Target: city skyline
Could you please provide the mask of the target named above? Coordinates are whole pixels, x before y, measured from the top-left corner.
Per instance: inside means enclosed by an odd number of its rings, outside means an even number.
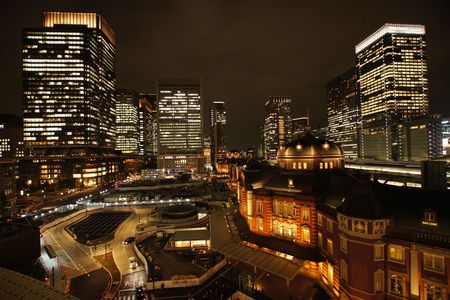
[[[257,147],[259,140],[259,131],[264,115],[264,102],[269,94],[291,94],[293,115],[302,115],[308,107],[311,111],[311,126],[316,127],[319,122],[326,123],[326,83],[354,65],[354,46],[385,23],[401,23],[422,24],[426,26],[430,90],[430,105],[432,113],[449,113],[445,102],[447,98],[445,73],[450,62],[446,55],[450,46],[444,34],[449,22],[442,14],[439,5],[429,6],[425,3],[409,3],[407,7],[402,7],[401,2],[394,3],[389,12],[381,12],[375,16],[364,16],[365,23],[360,24],[364,10],[363,4],[348,4],[333,9],[334,4],[319,6],[310,5],[302,9],[297,5],[291,3],[284,8],[276,6],[271,12],[264,4],[258,6],[260,13],[251,17],[243,23],[243,14],[251,10],[251,3],[234,7],[242,12],[236,14],[217,3],[187,7],[180,5],[153,3],[139,4],[112,10],[101,1],[90,4],[81,4],[77,2],[29,4],[26,12],[20,13],[18,19],[1,18],[8,21],[8,26],[2,26],[7,46],[2,52],[2,63],[5,67],[2,83],[5,97],[1,100],[5,107],[4,112],[20,114],[22,103],[21,96],[19,58],[16,62],[9,57],[20,57],[18,32],[24,27],[31,27],[37,24],[43,10],[69,10],[98,12],[106,18],[118,37],[117,47],[117,86],[132,88],[140,92],[156,93],[156,77],[203,77],[205,108],[215,99],[222,99],[227,102],[229,114],[229,148]],[[319,10],[320,7],[327,22],[315,22],[306,12]],[[9,15],[18,13],[19,8],[12,4],[2,12]],[[163,27],[163,21],[166,17],[179,19],[174,25]],[[210,30],[201,28],[207,24],[216,26],[217,31],[212,37]],[[192,41],[181,49],[175,46],[177,41]],[[147,14],[150,18],[133,18],[132,22],[123,22],[133,15],[142,16]],[[360,13],[346,13],[350,6]],[[168,60],[169,55],[177,55],[175,62]],[[348,19],[338,23],[339,17],[347,15]],[[282,15],[287,15],[282,21],[273,22]],[[242,30],[232,20],[241,22]],[[132,35],[126,34],[130,29],[137,33]],[[187,23],[192,24],[191,30],[185,28]],[[303,48],[305,39],[311,43]],[[199,15],[208,16],[200,21]],[[314,30],[309,30],[310,25],[315,25]],[[264,34],[256,34],[261,28]],[[261,51],[261,45],[269,47]],[[241,118],[244,110],[247,118]],[[276,47],[285,44],[290,47]],[[249,129],[243,133],[242,127]],[[324,34],[328,38],[320,39]],[[142,47],[143,43],[151,47]],[[319,13],[312,13],[316,18]],[[234,43],[227,42],[232,38]],[[269,52],[274,55],[263,55]]]
[[[257,2],[198,4],[194,2],[108,3],[98,0],[93,5],[67,1],[63,5],[27,5],[18,19],[33,11],[42,18],[40,24],[21,23],[19,56],[6,52],[15,45],[7,40],[0,58],[20,59],[21,115],[11,114],[15,103],[4,103],[0,116],[0,299],[26,299],[42,296],[52,299],[182,299],[195,300],[250,299],[373,300],[386,299],[441,300],[450,298],[450,115],[443,99],[433,108],[433,94],[446,98],[446,73],[432,65],[447,69],[448,54],[434,62],[429,27],[441,29],[427,11],[420,13],[415,6],[389,6],[395,13],[378,12],[366,4],[346,2],[311,6],[285,1],[282,5]],[[3,96],[8,98],[15,75],[9,73],[8,65],[2,74]],[[440,87],[434,93],[433,77]]]

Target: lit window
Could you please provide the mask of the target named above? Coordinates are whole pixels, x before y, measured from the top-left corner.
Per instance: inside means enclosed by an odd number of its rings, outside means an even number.
[[[303,164],[303,169],[307,169],[308,165],[305,161]]]
[[[394,245],[389,245],[389,260],[394,262],[403,263],[404,263],[404,249],[402,246]]]
[[[424,211],[424,217],[422,223],[422,224],[435,226],[439,225],[437,223],[437,217],[436,212],[430,209]]]
[[[391,274],[390,278],[389,291],[390,293],[395,295],[399,295],[403,296],[404,290],[405,286],[404,288],[405,281],[403,276],[400,276],[396,274]]]
[[[331,232],[333,232],[333,223],[331,219],[327,219],[327,230]]]
[[[328,162],[325,162],[324,164],[324,168],[327,169],[328,169]]]
[[[297,163],[295,162],[293,162],[293,169],[297,169]]]
[[[322,249],[323,247],[323,237],[321,232],[318,232],[318,243],[319,249]]]
[[[304,227],[303,225],[301,229],[302,231],[302,241],[305,243],[310,243],[310,229],[309,227],[304,225]]]
[[[384,292],[384,271],[382,270],[377,270],[374,274],[374,292]]]
[[[445,265],[445,260],[443,256],[439,256],[432,254],[426,253],[425,252],[423,256],[424,264],[424,269],[430,271],[441,273],[444,273]]]
[[[319,164],[320,169],[323,169],[323,163],[321,161]]]
[[[289,178],[288,181],[288,187],[292,188],[293,186],[294,188],[294,184],[293,179]]]
[[[263,211],[263,203],[259,201],[258,203],[257,201],[257,213],[260,213],[260,215]]]
[[[377,261],[384,260],[384,245],[382,244],[375,244],[374,247],[374,260]]]
[[[329,253],[332,257],[334,252],[333,245],[333,241],[331,239],[327,239],[327,253]]]
[[[346,238],[342,236],[340,236],[340,249],[343,253],[347,253],[348,249],[347,251],[347,246],[348,242],[347,238]]]
[[[301,217],[302,221],[309,222],[310,218],[310,216],[309,207],[301,207]]]
[[[262,231],[263,231],[263,219],[261,218],[257,218],[257,230]]]
[[[424,299],[431,300],[439,300],[446,299],[446,290],[444,287],[435,285],[436,284],[425,283],[424,286]]]
[[[329,166],[330,167],[328,168],[333,169],[334,166],[332,161],[331,163],[330,161]]]
[[[348,281],[348,266],[346,262],[342,259],[340,263],[340,269],[341,279],[346,282]]]
[[[322,224],[322,215],[320,214],[318,214],[318,225],[322,226],[323,222]]]

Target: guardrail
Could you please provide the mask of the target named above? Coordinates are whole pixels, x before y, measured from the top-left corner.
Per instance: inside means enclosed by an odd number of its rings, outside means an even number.
[[[136,245],[136,243],[134,243],[133,248],[134,246],[134,250],[140,260],[143,262],[147,276],[148,276],[149,272],[147,259],[146,258],[141,252]]]

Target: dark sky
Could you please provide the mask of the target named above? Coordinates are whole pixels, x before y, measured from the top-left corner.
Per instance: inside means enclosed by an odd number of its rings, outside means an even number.
[[[328,81],[354,65],[354,46],[386,22],[397,23],[416,23],[426,25],[427,33],[432,113],[449,113],[450,81],[450,14],[445,1],[351,1],[347,0],[335,1],[266,1],[262,0],[246,1],[196,1],[192,0],[176,1],[161,0],[123,1],[70,1],[22,1],[3,1],[0,5],[0,91],[1,113],[21,114],[21,74],[20,69],[21,33],[22,27],[40,27],[42,10],[69,10],[98,12],[104,16],[117,35],[117,75],[119,87],[130,87],[143,92],[155,92],[156,77],[204,77],[205,110],[213,100],[226,100],[229,122],[229,146],[240,148],[257,145],[259,141],[259,128],[263,120],[265,100],[269,94],[292,95],[294,116],[304,114],[309,107],[314,125],[325,120],[325,86]]]

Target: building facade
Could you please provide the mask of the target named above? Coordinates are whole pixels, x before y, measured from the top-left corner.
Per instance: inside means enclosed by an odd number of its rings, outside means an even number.
[[[327,136],[330,140],[341,144],[345,157],[354,159],[359,157],[360,131],[360,121],[361,116],[360,107],[357,84],[358,75],[354,67],[334,79],[327,84],[327,109],[328,129]]]
[[[427,117],[429,109],[429,101],[427,55],[425,36],[425,27],[421,25],[391,24],[386,24],[355,47],[359,93],[361,105],[362,130],[361,135],[361,154],[362,158],[382,160],[405,160],[405,154],[400,135],[402,120],[419,117]]]
[[[215,170],[217,170],[217,163],[225,160],[227,151],[227,133],[226,129],[227,123],[227,117],[226,113],[225,102],[221,101],[214,101],[210,109],[210,122],[211,152],[211,162]]]
[[[157,88],[158,114],[158,156],[157,160],[158,168],[176,172],[192,171],[197,172],[202,172],[204,167],[203,150],[203,126],[202,103],[202,90],[201,79],[159,79]]]
[[[156,100],[156,94],[142,94],[141,92],[139,102],[139,155],[148,157],[157,155],[157,123]]]
[[[122,153],[131,154],[139,154],[140,137],[139,108],[139,96],[137,92],[132,89],[119,88],[116,92],[116,150],[122,151]]]
[[[23,30],[23,87],[24,109],[24,138],[25,146],[31,149],[32,153],[42,152],[47,147],[97,146],[113,148],[115,143],[115,35],[104,19],[99,15],[92,13],[58,12],[43,12],[43,27]]]
[[[441,121],[442,137],[442,146],[443,150],[442,155],[450,155],[450,117],[442,117]]]
[[[265,104],[265,117],[262,132],[263,139],[262,143],[263,155],[266,160],[275,160],[278,149],[285,144],[290,141],[292,132],[291,133],[292,127],[291,104],[292,100],[290,96],[273,96],[271,94]]]
[[[304,135],[311,129],[310,125],[309,114],[308,116],[292,118],[292,134],[291,139],[296,139]]]
[[[252,235],[272,237],[288,241],[299,249],[294,255],[288,252],[290,247],[278,249],[275,242],[263,246],[279,252],[295,256],[302,264],[301,274],[314,278],[325,289],[332,299],[448,299],[450,278],[450,231],[447,226],[450,222],[447,213],[449,192],[397,187],[375,183],[358,178],[344,169],[344,155],[341,147],[331,142],[308,135],[290,143],[278,151],[278,166],[248,164],[245,170],[240,173],[237,185],[240,214],[245,220]]]
[[[22,57],[24,114],[23,115],[23,127],[24,144],[29,154],[27,159],[42,162],[35,166],[39,171],[40,183],[56,184],[63,181],[80,182],[91,186],[93,180],[103,178],[103,171],[81,175],[82,179],[76,178],[78,163],[72,164],[72,158],[85,159],[82,165],[96,164],[95,159],[105,160],[106,155],[112,158],[111,164],[117,163],[114,152],[116,132],[115,128],[116,116],[116,102],[115,91],[116,87],[115,64],[115,35],[103,17],[94,13],[72,12],[43,12],[42,27],[23,29],[23,50]],[[67,178],[62,178],[61,174],[68,174]]]

